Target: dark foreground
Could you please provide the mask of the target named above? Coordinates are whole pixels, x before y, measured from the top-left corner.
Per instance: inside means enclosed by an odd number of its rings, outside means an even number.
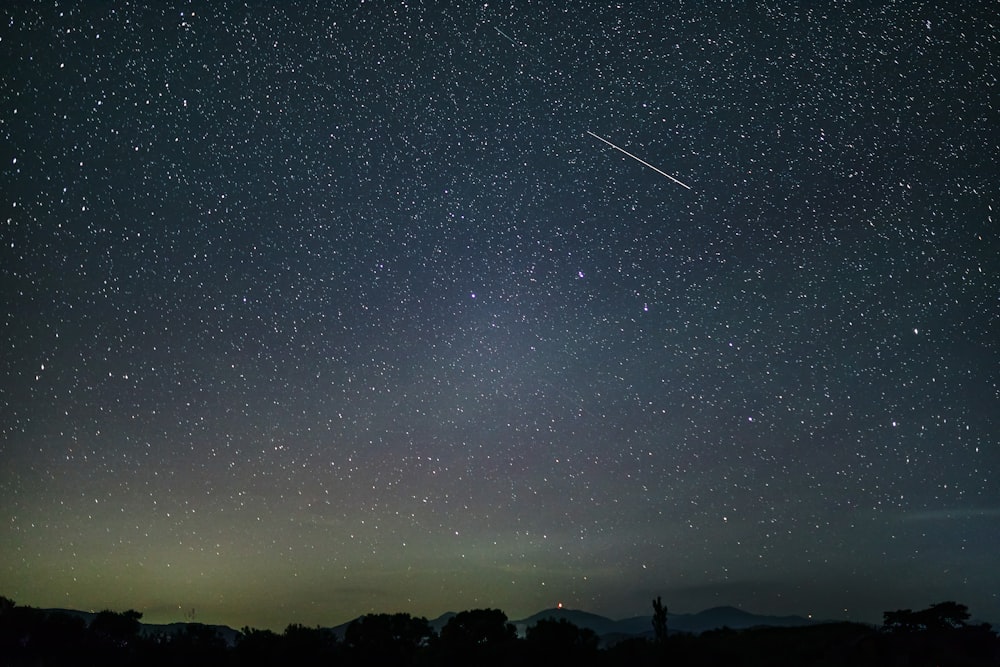
[[[882,629],[855,623],[833,623],[794,628],[723,629],[696,635],[656,633],[657,639],[631,638],[616,642],[562,620],[544,620],[529,628],[522,639],[501,611],[487,608],[457,614],[436,634],[425,619],[403,614],[381,614],[362,617],[348,626],[342,637],[332,630],[291,625],[282,634],[246,628],[229,644],[214,627],[190,623],[172,634],[143,635],[139,612],[100,612],[88,622],[78,615],[20,607],[0,598],[0,666],[92,665],[123,666],[271,666],[466,665],[530,667],[534,665],[627,666],[664,665],[801,666],[913,666],[948,665],[968,667],[1000,666],[1000,641],[988,625],[926,623],[920,612],[888,612]]]

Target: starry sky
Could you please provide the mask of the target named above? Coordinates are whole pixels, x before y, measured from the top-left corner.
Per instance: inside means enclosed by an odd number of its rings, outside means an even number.
[[[62,3],[6,3],[0,28],[0,593],[32,607],[139,609],[148,621],[194,620],[280,629],[289,623],[335,625],[363,613],[403,611],[433,617],[450,610],[497,606],[516,619],[558,603],[613,617],[649,614],[656,594],[678,613],[731,603],[752,611],[878,622],[884,610],[958,599],[978,618],[1000,621],[1000,321],[998,4],[841,1],[810,9],[770,2],[556,3]]]

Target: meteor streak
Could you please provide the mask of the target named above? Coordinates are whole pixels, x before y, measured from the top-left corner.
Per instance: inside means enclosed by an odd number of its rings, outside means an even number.
[[[521,44],[513,38],[495,26],[494,25],[494,29],[501,35],[507,39],[516,46],[521,46]]]
[[[604,138],[588,130],[587,133],[592,136],[645,166],[653,170],[685,188],[691,190],[692,188],[676,178],[623,149]]]

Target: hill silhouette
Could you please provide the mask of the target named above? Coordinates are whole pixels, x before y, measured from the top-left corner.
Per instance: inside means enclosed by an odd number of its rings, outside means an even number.
[[[988,624],[971,623],[967,606],[954,602],[941,602],[924,609],[886,611],[882,628],[853,622],[816,622],[797,616],[762,616],[733,607],[717,607],[693,614],[674,614],[667,619],[671,634],[653,633],[652,617],[641,616],[615,620],[585,611],[562,608],[547,609],[512,623],[499,609],[476,609],[443,615],[431,621],[403,613],[366,615],[335,628],[309,628],[293,623],[282,632],[191,623],[141,624],[142,613],[133,610],[90,612],[22,607],[0,596],[0,665],[81,664],[134,665],[322,665],[517,665],[652,665],[853,665],[864,666],[933,664],[996,667],[1000,662],[1000,641]],[[661,621],[666,606],[653,604]]]
[[[668,629],[671,634],[680,632],[696,634],[721,628],[742,629],[758,627],[795,627],[819,624],[818,621],[795,615],[781,616],[759,615],[731,606],[721,606],[690,614],[668,614]],[[522,637],[527,628],[544,619],[565,620],[579,627],[591,630],[607,644],[633,637],[653,637],[652,616],[639,616],[616,620],[581,610],[570,609],[563,607],[544,610],[523,619],[512,621]]]
[[[518,630],[519,635],[523,636],[527,628],[536,624],[540,621],[549,619],[560,620],[565,620],[579,627],[591,630],[600,636],[621,632],[619,622],[602,616],[584,611],[565,608],[554,608],[544,610],[523,619],[512,621]],[[648,619],[644,631],[650,627]]]
[[[695,613],[669,614],[669,632],[674,633],[681,632],[697,634],[726,627],[733,629],[744,629],[756,627],[794,627],[818,624],[822,622],[795,615],[777,616],[755,614],[732,606],[720,606]],[[558,607],[543,610],[524,618],[512,621],[520,637],[524,637],[528,628],[543,620],[551,619],[567,621],[580,628],[592,630],[605,644],[635,637],[652,637],[652,616],[638,616],[617,620],[582,610]],[[447,612],[436,618],[428,621],[430,626],[437,634],[456,613]],[[349,625],[362,617],[330,628],[339,639],[343,639]]]
[[[693,614],[668,615],[671,626],[674,630],[695,633],[699,633],[715,629],[726,627],[734,629],[743,629],[757,627],[796,627],[814,625],[820,622],[807,618],[794,615],[781,616],[763,615],[756,614],[731,606],[721,606],[712,608]]]

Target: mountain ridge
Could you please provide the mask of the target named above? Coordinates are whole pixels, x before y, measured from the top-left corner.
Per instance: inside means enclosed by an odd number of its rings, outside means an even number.
[[[824,622],[796,615],[777,616],[756,614],[733,606],[719,606],[692,613],[668,614],[668,628],[671,633],[683,632],[696,634],[725,627],[733,629],[744,629],[754,627],[794,627],[817,624]],[[614,619],[583,610],[563,607],[553,607],[523,618],[510,621],[517,629],[519,635],[523,637],[529,628],[546,619],[565,620],[579,627],[592,630],[598,637],[619,639],[652,636],[652,615],[627,617],[622,619]],[[143,635],[164,634],[175,634],[190,626],[214,627],[231,646],[241,632],[227,625],[180,621],[169,623],[141,623]],[[59,608],[49,608],[38,610],[48,613],[63,613],[79,617],[88,623],[96,616],[96,612]],[[427,622],[437,634],[455,614],[449,611]],[[336,626],[327,626],[340,640],[344,638],[347,627],[363,615]]]
[[[695,613],[668,614],[668,631],[672,633],[685,632],[694,634],[726,627],[733,629],[744,629],[754,627],[794,627],[818,624],[822,622],[805,617],[794,615],[777,616],[756,614],[733,606],[721,606],[711,608]],[[585,611],[558,607],[542,611],[520,620],[512,621],[521,635],[530,626],[545,618],[564,619],[582,628],[592,629],[599,637],[614,635],[625,637],[652,636],[652,616],[638,616],[615,620]]]

